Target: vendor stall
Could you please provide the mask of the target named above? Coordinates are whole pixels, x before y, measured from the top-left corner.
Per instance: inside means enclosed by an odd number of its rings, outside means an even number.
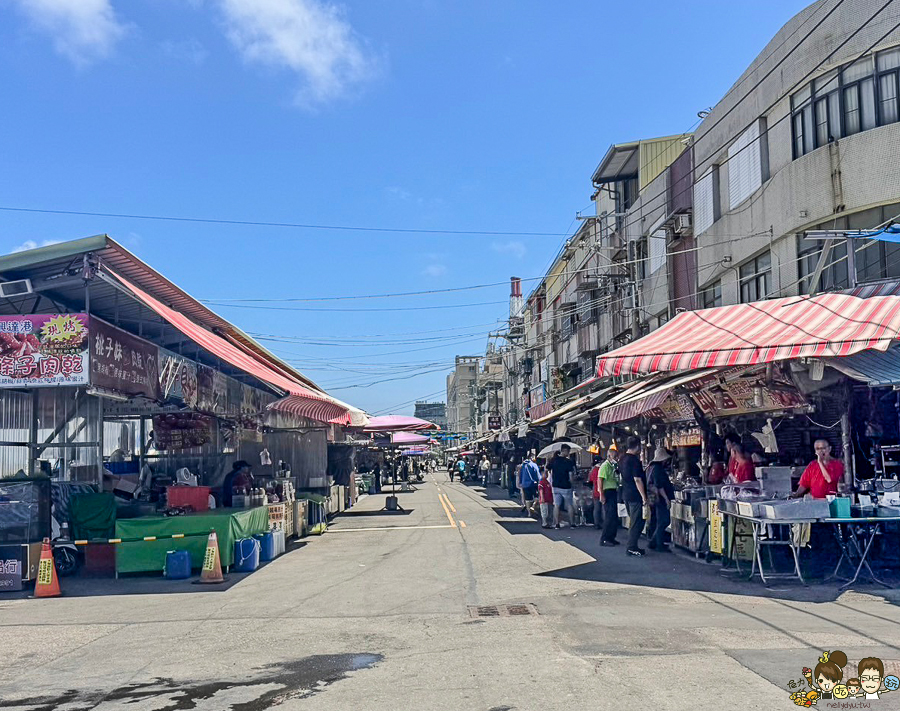
[[[214,530],[217,534],[221,564],[225,569],[234,563],[234,542],[264,533],[270,529],[269,510],[266,506],[247,509],[224,509],[171,517],[161,516],[147,516],[135,519],[120,520],[116,522],[116,538],[123,540],[116,548],[116,573],[159,572],[163,570],[167,552],[173,550],[186,550],[191,554],[191,567],[198,569],[202,566],[208,534]],[[184,538],[172,538],[179,534]],[[145,540],[152,537],[158,540]]]

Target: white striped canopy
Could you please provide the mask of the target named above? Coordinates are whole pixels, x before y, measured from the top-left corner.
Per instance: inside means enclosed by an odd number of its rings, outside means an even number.
[[[701,368],[759,364],[802,357],[840,357],[871,349],[885,351],[900,334],[900,296],[881,296],[865,299],[845,294],[823,294],[812,297],[791,297],[682,313],[652,333],[598,358],[598,376],[607,376],[689,370]]]

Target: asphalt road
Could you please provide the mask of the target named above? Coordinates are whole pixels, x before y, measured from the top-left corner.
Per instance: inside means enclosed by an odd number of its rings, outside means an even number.
[[[339,517],[324,536],[313,538],[251,575],[230,575],[228,585],[213,589],[184,582],[142,578],[114,581],[63,581],[65,598],[45,600],[0,598],[0,708],[35,711],[113,711],[309,709],[533,711],[636,708],[689,709],[767,709],[791,707],[789,684],[825,650],[842,649],[852,659],[879,655],[892,670],[900,659],[900,593],[866,587],[842,593],[834,586],[801,587],[791,582],[770,590],[688,556],[654,555],[632,560],[620,549],[600,548],[594,529],[543,530],[498,491],[448,482],[442,471],[411,493],[398,494],[405,513],[382,514],[383,497],[367,497],[348,515]]]

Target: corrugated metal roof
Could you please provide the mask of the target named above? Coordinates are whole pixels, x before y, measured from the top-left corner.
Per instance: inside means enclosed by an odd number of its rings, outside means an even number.
[[[873,387],[882,386],[892,386],[900,383],[900,348],[895,346],[884,352],[870,350],[857,353],[846,357],[825,359],[830,366],[856,380],[862,381]]]
[[[83,255],[90,254],[171,308],[187,316],[196,323],[225,337],[266,363],[296,378],[313,389],[323,392],[315,383],[270,352],[238,328],[208,308],[108,236],[103,234],[24,251],[0,257],[0,274],[5,279],[54,277],[67,269],[80,269]],[[136,301],[120,299],[118,289],[95,280],[91,287],[91,310],[101,315],[116,314],[118,320],[136,322],[142,319],[143,309]],[[79,285],[68,284],[55,288],[47,296],[64,306],[70,304],[83,305],[84,289]],[[171,341],[166,347],[177,342],[180,334],[161,323],[159,327],[161,336],[168,336]]]

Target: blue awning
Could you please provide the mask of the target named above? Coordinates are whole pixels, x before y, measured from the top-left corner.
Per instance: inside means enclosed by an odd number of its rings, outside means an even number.
[[[883,352],[872,350],[862,351],[846,357],[825,359],[830,366],[852,378],[864,382],[873,387],[900,385],[900,347],[894,346]]]

